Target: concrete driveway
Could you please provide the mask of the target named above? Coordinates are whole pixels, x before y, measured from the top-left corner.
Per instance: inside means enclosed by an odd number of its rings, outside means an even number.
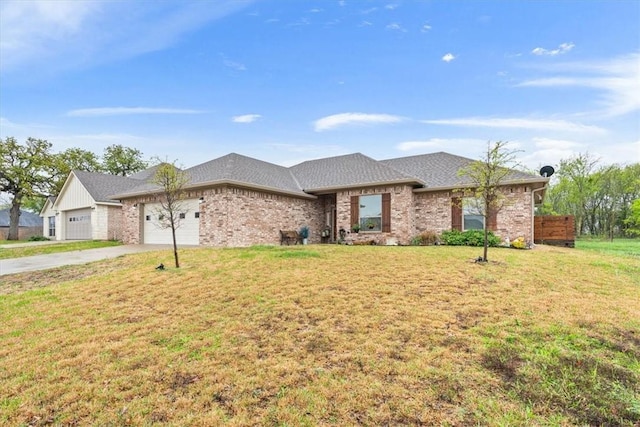
[[[50,254],[0,260],[0,275],[6,275],[53,268],[69,265],[83,264],[95,261],[111,258],[115,258],[123,255],[150,251],[167,250],[173,250],[173,245],[122,245],[109,247],[56,253]],[[186,246],[179,246],[180,249]]]

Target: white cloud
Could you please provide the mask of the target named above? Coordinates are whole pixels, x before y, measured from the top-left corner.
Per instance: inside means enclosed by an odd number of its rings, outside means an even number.
[[[399,116],[384,114],[349,113],[342,113],[324,117],[314,122],[314,128],[316,132],[324,131],[351,124],[367,124],[390,123],[397,123],[406,120]]]
[[[584,143],[570,140],[540,137],[533,137],[527,145],[531,148],[529,153],[520,157],[520,162],[535,170],[544,165],[548,165],[557,166],[561,159],[565,159],[570,158],[582,151],[586,151],[587,147]]]
[[[359,26],[361,27],[370,26],[374,25],[371,22],[367,21],[362,21],[360,25]]]
[[[385,5],[385,9],[389,10],[393,10],[397,8],[398,8],[398,4],[392,3],[393,4],[389,4]]]
[[[531,52],[532,54],[540,56],[554,56],[567,53],[572,50],[576,45],[572,43],[562,43],[555,49],[549,50],[544,48],[538,47],[534,48]]]
[[[470,145],[482,143],[482,140],[474,139],[466,139],[464,138],[458,139],[430,138],[432,139],[424,140],[406,141],[398,144],[396,148],[401,151],[410,151],[426,149],[447,148],[451,147],[453,145]]]
[[[428,24],[425,23],[421,28],[421,32],[427,32],[432,29],[432,26]]]
[[[236,123],[251,123],[256,121],[257,120],[262,117],[261,115],[257,114],[248,114],[244,115],[236,116],[232,117],[232,121]]]
[[[407,30],[403,28],[400,24],[394,22],[389,24],[385,27],[386,29],[395,31],[406,32]]]
[[[442,58],[443,61],[448,63],[452,61],[457,57],[451,53],[446,53]]]
[[[424,120],[423,123],[441,125],[472,127],[504,128],[545,130],[552,131],[575,132],[586,132],[602,134],[607,132],[605,130],[596,126],[583,124],[564,120],[550,119],[509,118],[468,117],[470,118],[439,119],[437,120]]]
[[[288,152],[299,153],[305,153],[324,154],[325,158],[327,152],[343,152],[345,148],[335,145],[321,145],[299,144],[301,145],[294,144],[276,143],[267,144],[269,147]]]
[[[235,69],[237,71],[246,71],[246,67],[244,64],[227,59],[223,59],[223,65],[229,68]]]
[[[166,108],[134,107],[102,107],[98,108],[89,108],[72,110],[66,113],[67,116],[76,117],[93,117],[104,116],[125,115],[148,114],[199,114],[204,112],[200,110],[188,109]]]
[[[600,103],[605,106],[604,111],[598,111],[587,114],[596,118],[604,116],[618,116],[640,110],[640,63],[640,53],[635,53],[608,60],[586,62],[576,62],[557,64],[544,67],[545,71],[553,72],[556,74],[560,72],[567,75],[527,80],[517,85],[521,87],[550,87],[571,86],[593,88],[601,91]]]
[[[582,144],[574,141],[539,137],[532,138],[534,145],[537,149],[550,149],[569,150],[579,148],[583,145]]]
[[[22,1],[3,0],[0,4],[0,25],[2,32],[0,43],[0,69],[4,72],[46,64],[47,71],[90,66],[136,56],[140,54],[161,50],[176,44],[184,34],[194,31],[208,23],[246,7],[253,0],[221,0],[212,8],[208,2],[117,2],[105,0],[83,1],[48,0]]]

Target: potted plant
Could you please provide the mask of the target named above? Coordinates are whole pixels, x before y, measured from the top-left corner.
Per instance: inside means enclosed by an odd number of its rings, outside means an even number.
[[[299,236],[302,240],[303,245],[306,245],[308,241],[309,233],[310,231],[308,226],[302,226],[299,231]]]
[[[371,230],[375,228],[376,224],[373,220],[368,220],[365,225],[367,228],[367,229]]]
[[[352,225],[351,230],[351,231],[355,233],[359,233],[360,229],[360,225],[357,223],[356,223]]]

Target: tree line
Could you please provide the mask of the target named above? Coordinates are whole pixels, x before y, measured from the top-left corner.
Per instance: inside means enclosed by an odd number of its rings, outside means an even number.
[[[20,211],[23,208],[36,212],[41,210],[48,196],[59,194],[69,174],[73,170],[104,173],[123,176],[127,176],[147,168],[150,162],[143,160],[140,150],[116,144],[106,147],[101,157],[90,151],[78,148],[71,148],[59,153],[53,153],[51,144],[46,140],[29,138],[22,144],[12,137],[0,140],[0,193],[6,193],[11,197],[10,206],[10,223],[8,240],[17,240]]]
[[[575,220],[576,234],[580,236],[588,235],[612,238],[628,236],[640,236],[640,162],[623,166],[617,165],[600,165],[599,160],[588,153],[584,153],[570,159],[561,160],[556,174],[553,176],[543,204],[536,213],[543,215],[573,215]]]

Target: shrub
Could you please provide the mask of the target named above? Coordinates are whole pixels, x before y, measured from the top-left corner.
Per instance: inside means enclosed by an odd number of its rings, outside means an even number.
[[[49,241],[50,239],[44,236],[32,236],[28,238],[28,241]]]
[[[439,243],[439,239],[437,234],[432,231],[425,231],[418,235],[414,236],[411,240],[411,245],[433,245]]]
[[[456,230],[451,230],[449,231],[444,231],[441,236],[441,239],[444,244],[454,246],[484,246],[484,230],[467,230],[463,232]],[[488,245],[492,247],[497,247],[500,243],[500,238],[496,236],[489,230],[488,237]]]
[[[518,237],[511,242],[510,246],[513,248],[520,249],[525,249],[527,246],[524,237]]]

